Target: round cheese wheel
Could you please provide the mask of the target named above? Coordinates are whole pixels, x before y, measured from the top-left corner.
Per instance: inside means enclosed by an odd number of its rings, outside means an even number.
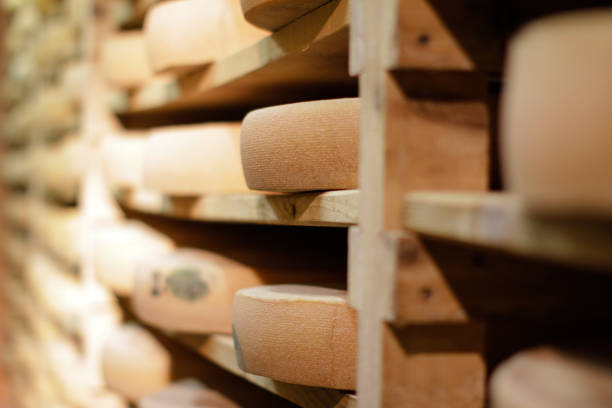
[[[163,2],[156,5],[147,13],[144,24],[144,29],[153,68],[155,72],[177,71],[196,66],[206,64],[231,54],[257,41],[267,33],[251,25],[244,20],[238,1],[234,0],[178,0],[170,2]]]
[[[358,188],[358,173],[360,102],[358,98],[340,99],[305,102],[259,109],[248,113],[243,122],[241,136],[241,149],[242,163],[247,184],[251,189],[289,192],[296,191],[342,189]]]
[[[130,131],[131,132],[118,133],[109,135],[103,139],[101,146],[101,152],[104,171],[106,178],[111,186],[120,189],[136,189],[142,187],[143,159],[146,136],[146,132]]]
[[[143,163],[143,180],[145,188],[164,193],[175,195],[198,195],[204,193],[247,191],[240,160],[240,125],[233,123],[220,123],[177,127],[154,130],[146,142]]]
[[[119,295],[131,295],[134,281],[134,275],[137,265],[151,257],[171,252],[175,244],[167,237],[142,223],[134,221],[119,223],[113,223],[99,226],[94,233],[94,263],[98,279]]]
[[[82,238],[81,234],[82,222],[81,210],[77,207],[66,207],[41,203],[36,205],[31,205],[32,223],[32,230],[43,246],[66,264],[70,266],[75,266],[79,265],[80,261]]]
[[[239,289],[260,285],[264,283],[286,281],[297,278],[302,281],[309,277],[290,275],[286,273],[256,270],[220,255],[198,249],[181,249],[170,254],[149,258],[137,268],[135,283],[132,299],[136,313],[143,321],[165,329],[198,333],[231,333],[232,308],[234,293]]]
[[[3,156],[2,170],[4,182],[13,186],[23,186],[27,185],[30,172],[30,167],[29,152],[25,149],[20,149],[18,150],[13,150],[6,152]]]
[[[88,149],[79,136],[70,136],[52,146],[38,152],[33,161],[32,166],[33,176],[37,178],[37,183],[46,190],[56,197],[66,201],[73,201],[77,198],[80,182],[88,162]]]
[[[117,392],[132,402],[137,402],[144,396],[162,389],[170,383],[171,373],[171,357],[168,351],[146,330],[135,325],[124,325],[109,337],[104,347],[102,358],[102,365],[105,379],[109,388]]]
[[[140,31],[127,31],[129,32],[117,33],[106,40],[103,46],[101,54],[101,65],[106,78],[111,85],[123,88],[132,88],[142,86],[148,82],[153,78],[153,72],[150,63],[145,41],[144,36]]]
[[[570,13],[546,18],[531,24],[513,39],[509,51],[507,66],[507,85],[503,97],[501,121],[501,133],[503,140],[503,157],[506,178],[510,189],[524,197],[526,204],[532,211],[548,213],[565,213],[611,215],[612,211],[612,192],[609,176],[612,172],[612,136],[612,116],[609,111],[612,104],[612,82],[609,78],[612,67],[612,57],[608,52],[612,37],[612,9],[598,9]]]
[[[491,380],[491,399],[493,408],[562,408],[585,407],[605,407],[612,406],[612,370],[594,366],[562,354],[554,349],[543,348],[522,352],[512,357],[495,370]]]
[[[218,392],[207,388],[195,379],[186,379],[172,384],[166,388],[142,398],[139,404],[139,408],[207,408],[211,407],[218,408],[238,408],[238,405]]]
[[[342,389],[354,389],[356,377],[357,337],[357,313],[348,304],[346,291],[320,287],[296,285],[270,285],[239,290],[235,295],[233,314],[234,343],[238,364],[245,372],[265,376],[280,381],[311,386]]]
[[[328,2],[328,0],[241,0],[241,4],[244,14],[246,20],[255,25],[270,30],[277,30],[289,23]]]

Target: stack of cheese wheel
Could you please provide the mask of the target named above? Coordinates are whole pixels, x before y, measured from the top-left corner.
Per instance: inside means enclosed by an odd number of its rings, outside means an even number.
[[[79,184],[88,160],[88,150],[86,146],[78,135],[68,136],[52,146],[46,148],[39,153],[33,161],[33,175],[41,186],[55,197],[65,201],[75,201],[77,197]]]
[[[121,223],[111,223],[99,226],[94,233],[94,262],[97,275],[100,281],[109,287],[118,295],[127,296],[131,295],[133,287],[134,275],[137,265],[146,260],[157,255],[169,253],[174,249],[174,243],[167,237],[144,224],[136,221],[129,221]]]
[[[31,214],[35,214],[32,227],[34,232],[44,247],[52,252],[54,256],[60,259],[68,265],[75,266],[79,264],[82,239],[81,233],[82,221],[82,217],[79,208],[75,207],[66,207],[49,204],[44,204],[38,209],[33,209]]]
[[[125,131],[109,134],[103,140],[101,146],[101,152],[104,171],[107,180],[112,187],[118,189],[124,189],[133,190],[143,187],[142,179],[144,148],[147,136],[146,132],[132,131]]]
[[[235,295],[233,314],[234,344],[238,364],[246,372],[264,376],[280,381],[311,386],[342,389],[355,389],[357,346],[357,316],[355,310],[349,306],[346,291],[320,287],[296,285],[272,285],[239,290]]]
[[[232,306],[235,292],[240,289],[264,284],[293,282],[304,283],[320,282],[329,279],[329,274],[324,271],[294,271],[254,268],[244,265],[226,257],[206,251],[194,249],[180,249],[170,254],[147,258],[137,269],[134,290],[132,298],[136,314],[145,322],[169,330],[197,333],[232,333]]]
[[[172,408],[176,407],[185,408],[206,408],[210,407],[221,408],[238,408],[238,405],[221,394],[206,387],[196,380],[192,379],[185,379],[172,384],[166,388],[151,394],[141,399],[138,405],[139,408]]]
[[[147,84],[153,77],[153,72],[150,64],[145,42],[144,35],[139,31],[127,31],[129,32],[117,33],[110,37],[104,44],[101,55],[101,64],[106,78],[110,85],[120,88],[135,88]]]
[[[34,52],[35,58],[37,63],[41,69],[55,69],[67,60],[77,54],[79,45],[79,38],[77,28],[67,20],[63,18],[56,18],[49,21],[44,25],[35,45]]]
[[[26,279],[35,297],[43,309],[67,330],[75,334],[79,330],[81,316],[80,315],[82,306],[84,301],[80,287],[75,277],[70,276],[68,271],[64,270],[53,260],[41,252],[38,251],[30,255],[26,271]]]
[[[29,158],[28,151],[24,149],[17,150],[11,150],[3,155],[3,167],[2,169],[4,182],[12,186],[24,186],[28,183],[28,179],[30,171],[29,166],[30,162]]]
[[[328,0],[241,0],[241,4],[244,14],[246,20],[259,27],[274,31],[280,28],[315,9],[328,2]]]
[[[242,163],[247,184],[250,189],[288,192],[314,190],[346,189],[357,188],[358,181],[359,128],[360,102],[357,98],[305,102],[259,109],[249,113],[243,121],[241,137],[241,149]]]
[[[513,39],[510,47],[507,66],[507,85],[503,100],[502,120],[503,154],[507,179],[510,189],[521,195],[530,210],[550,214],[601,215],[609,217],[612,213],[612,190],[609,179],[612,169],[612,136],[612,116],[609,111],[612,104],[612,82],[609,78],[612,67],[612,59],[608,52],[612,37],[612,9],[597,9],[553,16],[532,23]]]
[[[148,332],[142,328],[134,325],[124,325],[108,338],[103,351],[102,364],[104,375],[109,388],[117,392],[130,401],[134,403],[138,402],[142,397],[165,388],[170,382],[171,374],[171,358],[169,352]]]
[[[553,349],[543,348],[518,353],[495,370],[491,382],[491,400],[493,408],[563,408],[586,407],[607,407],[612,406],[612,369],[601,366],[596,366],[561,353]]]
[[[244,20],[238,1],[232,0],[178,0],[170,2],[163,2],[153,7],[147,14],[144,25],[146,39],[153,68],[155,72],[179,71],[203,65],[231,54],[257,41],[267,34]]]
[[[143,181],[145,188],[173,195],[197,195],[205,193],[247,191],[241,167],[240,158],[240,125],[236,123],[214,123],[157,129],[152,131],[145,145],[143,164]]]

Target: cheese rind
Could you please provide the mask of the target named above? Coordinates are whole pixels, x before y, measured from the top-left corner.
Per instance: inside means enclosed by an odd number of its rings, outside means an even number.
[[[122,223],[115,223],[99,226],[94,234],[94,259],[96,274],[100,281],[112,289],[118,295],[131,295],[134,283],[134,276],[137,265],[149,258],[157,255],[171,252],[175,245],[169,238],[140,222],[130,221]]]
[[[165,2],[155,5],[148,13],[145,19],[144,28],[152,65],[155,72],[174,71],[179,71],[207,64],[213,61],[229,55],[257,41],[268,33],[251,25],[245,21],[237,1],[231,0],[178,0],[170,2]]]
[[[612,137],[612,116],[609,111],[612,104],[612,82],[608,79],[612,68],[612,57],[607,51],[612,40],[612,12],[608,8],[563,14],[536,21],[528,26],[514,38],[510,46],[506,69],[507,77],[501,112],[502,156],[509,188],[521,196],[530,210],[551,214],[611,215],[612,211],[612,192],[609,179],[612,169]]]
[[[311,286],[293,285],[272,285],[243,289],[237,292],[234,299],[233,325],[236,356],[239,365],[245,372],[265,376],[280,381],[311,386],[344,389],[355,389],[357,345],[357,314],[348,304],[346,291]]]
[[[153,73],[150,62],[144,35],[138,31],[133,32],[127,32],[114,35],[105,42],[101,54],[101,64],[106,78],[111,85],[122,88],[132,88],[142,86],[149,82],[153,77]]]
[[[171,373],[171,357],[168,351],[148,332],[144,329],[135,325],[124,325],[108,338],[104,348],[102,359],[102,365],[105,379],[110,389],[114,390],[132,402],[138,402],[142,397],[162,389],[170,383]]]
[[[612,406],[612,370],[592,365],[549,348],[541,348],[521,352],[512,357],[497,368],[493,374],[491,381],[491,400],[493,408],[560,408],[583,407],[601,407]]]
[[[143,177],[144,187],[155,191],[175,195],[197,195],[205,193],[236,192],[248,190],[245,183],[240,160],[240,125],[235,123],[218,123],[201,125],[183,126],[153,130],[145,145],[143,164]]]
[[[143,183],[142,180],[144,148],[146,140],[146,132],[131,131],[131,132],[111,134],[104,138],[101,145],[101,151],[104,173],[109,183],[113,187],[123,189],[136,189],[142,187]]]
[[[241,154],[244,173],[249,188],[257,190],[282,191],[286,192],[316,190],[349,189],[358,187],[360,100],[356,98],[339,99],[297,103],[260,109],[250,112],[243,121],[241,136]]]

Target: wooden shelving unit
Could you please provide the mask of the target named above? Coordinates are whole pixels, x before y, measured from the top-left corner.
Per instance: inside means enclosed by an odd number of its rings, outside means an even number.
[[[247,381],[251,393],[265,391],[303,408],[458,407],[481,408],[487,406],[490,375],[506,358],[527,347],[544,344],[582,346],[595,339],[609,341],[608,328],[612,315],[608,293],[612,292],[612,221],[537,214],[525,207],[520,196],[506,191],[500,172],[497,110],[503,81],[502,63],[509,38],[521,24],[549,13],[603,3],[599,1],[525,2],[401,0],[331,0],[299,16],[258,42],[227,57],[176,75],[164,75],[137,89],[112,90],[127,102],[111,113],[96,71],[99,43],[114,30],[140,28],[153,1],[134,1],[134,15],[120,27],[109,28],[108,15],[99,18],[88,33],[92,88],[85,94],[96,103],[83,107],[84,137],[94,152],[105,134],[121,131],[200,122],[241,120],[249,110],[285,103],[356,96],[361,97],[359,190],[318,191],[297,193],[249,192],[176,196],[138,188],[117,190],[89,176],[98,175],[98,156],[93,156],[80,187],[104,190],[95,200],[83,200],[82,246],[76,262],[72,253],[44,244],[44,250],[63,260],[66,273],[76,272],[89,284],[96,284],[90,237],[103,222],[122,222],[108,215],[120,211],[161,230],[182,247],[192,246],[256,264],[253,269],[270,264],[288,275],[321,265],[322,270],[346,279],[350,304],[358,313],[357,389],[345,391],[291,384],[241,371],[236,361],[233,336],[224,334],[199,335],[168,332],[139,321],[131,307],[123,307],[126,318],[216,364],[222,371]],[[33,217],[43,214],[31,205],[55,200],[36,188],[36,179],[25,183],[18,167],[15,186],[5,198],[4,216],[12,226],[34,236]],[[36,239],[23,235],[13,247],[18,254],[22,237],[32,251]],[[92,203],[105,205],[109,196],[115,200],[101,211]],[[12,257],[12,269],[26,268]]]
[[[359,207],[359,191],[341,191],[314,193],[286,194],[247,193],[239,194],[211,194],[200,197],[180,197],[166,196],[148,191],[130,191],[116,194],[121,205],[132,210],[148,213],[198,221],[265,224],[281,225],[333,226],[344,227],[356,224]]]
[[[294,21],[251,46],[230,56],[173,79],[161,79],[130,94],[127,109],[117,112],[120,118],[126,125],[163,124],[163,120],[176,121],[176,117],[204,120],[214,117],[234,117],[236,111],[245,113],[252,108],[326,97],[357,96],[357,80],[348,75],[349,13],[348,1],[334,0]]]

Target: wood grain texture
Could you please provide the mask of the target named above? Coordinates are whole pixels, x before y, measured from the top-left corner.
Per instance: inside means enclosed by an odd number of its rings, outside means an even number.
[[[213,123],[208,124],[185,126],[154,130],[150,134],[144,146],[143,167],[143,181],[144,187],[153,191],[180,196],[193,196],[205,193],[225,193],[247,191],[240,159],[240,123]]]
[[[241,132],[241,151],[242,165],[247,184],[253,190],[293,192],[297,191],[349,189],[358,187],[358,168],[360,103],[358,97],[297,103],[265,108],[250,112],[244,119]]]
[[[197,0],[180,0],[176,1],[157,4],[148,11],[145,19],[144,30],[148,46],[151,64],[155,72],[182,71],[207,64],[213,61],[227,56],[254,43],[266,35],[266,31],[260,30],[245,21],[237,1],[211,0],[204,2]]]
[[[512,357],[495,370],[491,380],[491,403],[493,408],[531,408],[602,407],[612,405],[612,394],[610,386],[612,382],[612,370],[608,367],[586,362],[551,348],[540,348],[521,352]]]
[[[602,9],[569,13],[540,20],[528,26],[514,38],[510,48],[507,68],[508,78],[501,117],[504,171],[510,190],[520,195],[531,210],[551,215],[611,216],[612,194],[607,176],[612,169],[609,158],[612,151],[612,141],[609,136],[612,120],[607,108],[612,102],[612,88],[606,77],[612,68],[612,59],[602,57],[601,51],[612,38],[608,29],[612,16],[612,12]]]
[[[139,318],[151,325],[167,330],[195,333],[232,333],[232,309],[234,294],[237,290],[264,284],[291,283],[309,283],[332,282],[339,280],[330,275],[327,270],[315,270],[297,266],[290,268],[279,266],[280,260],[268,259],[268,266],[254,267],[210,251],[183,248],[166,255],[152,256],[145,260],[136,268],[132,298],[134,309]],[[261,258],[265,258],[267,254],[262,250],[260,254]]]
[[[612,266],[612,241],[610,237],[611,227],[608,222],[576,218],[556,218],[537,216],[525,211],[522,201],[516,196],[508,194],[474,194],[431,192],[415,192],[407,196],[404,213],[405,226],[417,232],[450,240],[499,249],[514,254],[572,264],[608,269]]]
[[[242,194],[209,194],[198,197],[173,197],[138,190],[118,194],[118,201],[127,208],[147,213],[164,215],[178,218],[202,221],[263,224],[290,225],[332,226],[344,227],[356,223],[359,210],[359,192],[355,190],[327,192],[321,193],[281,194],[246,193]]]
[[[328,0],[241,0],[242,9],[246,20],[255,25],[273,31],[275,31],[296,19],[306,14],[330,1]]]
[[[302,17],[275,33],[244,49],[184,76],[168,84],[172,91],[166,93],[167,97],[156,105],[147,104],[145,109],[139,102],[146,88],[134,94],[127,110],[119,112],[122,119],[126,121],[143,116],[176,113],[194,109],[249,108],[320,98],[325,94],[334,94],[338,96],[356,96],[356,80],[349,77],[347,68],[348,60],[348,29],[349,19],[348,0],[335,0],[313,12]]]
[[[357,314],[348,304],[345,291],[321,287],[298,285],[268,285],[239,290],[234,297],[233,324],[234,345],[238,364],[245,372],[269,377],[281,381],[305,385],[342,389],[355,389],[357,346]]]

